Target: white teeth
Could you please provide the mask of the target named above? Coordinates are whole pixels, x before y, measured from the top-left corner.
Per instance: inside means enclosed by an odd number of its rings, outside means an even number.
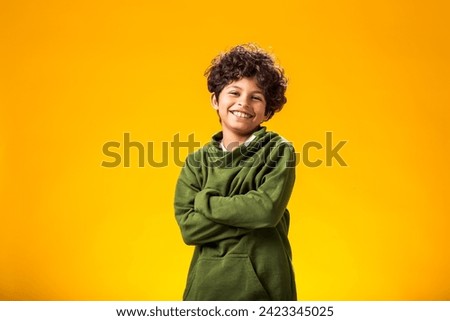
[[[238,111],[232,111],[231,113],[236,116],[242,118],[250,118],[253,117],[249,114]]]

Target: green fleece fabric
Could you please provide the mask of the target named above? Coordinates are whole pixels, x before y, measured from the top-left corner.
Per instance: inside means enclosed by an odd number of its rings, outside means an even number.
[[[232,152],[223,151],[220,146],[222,132],[215,135],[210,143],[188,156],[177,183],[175,197],[175,216],[180,228],[184,242],[189,245],[196,245],[189,271],[186,288],[183,296],[183,300],[296,300],[296,291],[288,233],[290,216],[286,208],[292,191],[295,179],[295,153],[292,145],[274,132],[266,131],[266,127],[261,127],[253,134],[257,137],[246,146],[242,144]]]

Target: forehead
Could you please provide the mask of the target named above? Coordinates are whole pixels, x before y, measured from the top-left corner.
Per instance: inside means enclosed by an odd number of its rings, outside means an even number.
[[[248,77],[243,77],[243,78],[236,80],[232,81],[223,88],[235,88],[243,90],[246,90],[254,92],[258,92],[263,93],[263,89],[260,87],[258,82],[255,77],[250,78]]]

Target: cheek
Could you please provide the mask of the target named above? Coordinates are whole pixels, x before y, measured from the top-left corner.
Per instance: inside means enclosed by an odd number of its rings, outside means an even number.
[[[266,105],[264,104],[258,107],[258,113],[260,116],[261,114],[263,118],[264,117],[266,112]]]
[[[220,114],[225,115],[228,113],[228,109],[227,107],[222,105],[222,107],[221,105],[218,111]]]

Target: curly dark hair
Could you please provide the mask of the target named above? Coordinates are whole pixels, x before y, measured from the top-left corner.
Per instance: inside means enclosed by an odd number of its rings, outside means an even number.
[[[239,45],[232,48],[228,51],[217,56],[212,61],[210,67],[206,70],[205,75],[207,78],[207,84],[209,92],[214,93],[217,99],[223,88],[232,82],[246,77],[250,78],[255,77],[259,87],[263,90],[266,102],[266,109],[265,113],[269,120],[274,114],[282,109],[287,100],[285,93],[287,86],[287,79],[284,74],[284,70],[277,64],[272,56],[257,45],[252,43]]]

